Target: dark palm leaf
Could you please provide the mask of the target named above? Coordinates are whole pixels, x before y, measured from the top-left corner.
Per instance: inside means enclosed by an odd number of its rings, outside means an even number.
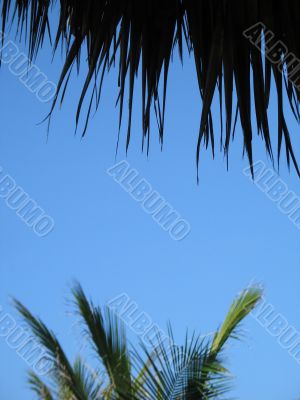
[[[65,45],[65,62],[58,84],[58,91],[64,95],[72,68],[76,63],[79,70],[82,47],[86,46],[88,70],[78,105],[76,119],[78,123],[83,102],[91,86],[91,95],[83,134],[85,133],[93,102],[99,107],[100,93],[105,73],[118,59],[119,73],[118,84],[120,88],[118,100],[121,124],[126,82],[129,89],[129,115],[127,133],[127,148],[130,140],[131,122],[135,80],[140,66],[142,79],[142,115],[143,139],[149,144],[151,108],[155,110],[160,140],[162,144],[165,114],[167,79],[173,48],[178,47],[180,57],[183,57],[183,37],[189,51],[193,53],[200,93],[203,102],[197,150],[197,163],[202,142],[207,147],[210,143],[214,153],[215,135],[211,110],[213,96],[217,91],[220,98],[220,110],[225,116],[225,141],[221,132],[221,145],[227,157],[237,118],[239,114],[243,133],[244,149],[251,164],[253,157],[252,141],[253,131],[251,120],[251,96],[254,97],[256,123],[258,132],[262,137],[268,154],[273,159],[272,145],[274,141],[270,134],[268,113],[271,79],[273,75],[278,99],[278,136],[277,153],[279,158],[283,140],[285,144],[287,164],[291,159],[299,175],[297,163],[283,108],[283,95],[286,94],[291,109],[298,120],[300,94],[288,78],[297,73],[295,65],[290,64],[280,70],[266,58],[262,43],[260,51],[243,36],[243,31],[260,21],[273,31],[277,40],[282,40],[290,52],[300,57],[299,23],[300,5],[299,0],[289,0],[282,2],[274,0],[112,0],[61,0],[53,47],[55,51],[60,43]],[[42,46],[45,36],[49,31],[49,14],[56,0],[3,0],[2,13],[2,30],[6,29],[7,21],[17,19],[20,34],[29,34],[29,56],[34,57]],[[51,112],[59,98],[57,93]]]

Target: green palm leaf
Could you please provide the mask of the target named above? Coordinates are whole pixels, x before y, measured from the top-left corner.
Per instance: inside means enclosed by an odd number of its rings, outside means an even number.
[[[92,346],[102,362],[104,366],[112,386],[117,393],[127,393],[131,391],[131,366],[126,341],[125,331],[123,326],[113,312],[108,307],[102,312],[100,308],[95,306],[88,301],[81,287],[78,284],[73,290],[73,294],[77,310],[85,325],[86,333],[89,335]]]
[[[27,308],[22,305],[19,301],[15,300],[14,302],[16,308],[30,328],[35,337],[42,346],[44,347],[47,352],[47,356],[53,365],[51,372],[58,384],[73,394],[77,400],[88,400],[87,394],[84,391],[80,381],[79,382],[70,363],[54,333],[48,329],[44,323],[38,318],[36,318],[31,314]]]
[[[50,388],[33,372],[29,372],[28,382],[30,387],[33,392],[37,395],[38,399],[43,400],[54,400],[54,396],[53,398]]]
[[[211,347],[211,355],[217,354],[221,351],[223,346],[227,340],[231,337],[237,337],[236,331],[239,325],[250,312],[255,308],[262,297],[262,289],[258,287],[251,287],[242,291],[238,297],[233,302],[222,325],[216,334],[213,340]]]
[[[72,366],[65,354],[58,340],[39,318],[34,317],[20,302],[15,301],[15,306],[24,319],[39,342],[47,351],[47,357],[53,362],[53,368],[46,378],[51,384],[51,386],[42,381],[35,373],[31,372],[29,376],[30,387],[40,400],[181,400],[205,400],[221,398],[231,389],[231,377],[224,365],[221,357],[224,351],[224,345],[231,338],[239,338],[238,330],[242,321],[255,307],[262,297],[262,290],[256,287],[251,287],[243,291],[233,302],[222,325],[214,335],[200,336],[186,334],[185,343],[181,346],[175,345],[174,336],[170,324],[168,328],[168,337],[164,338],[158,332],[152,343],[152,348],[148,349],[143,343],[141,352],[135,349],[129,354],[124,328],[116,316],[108,309],[102,310],[87,299],[81,287],[77,284],[72,291],[76,309],[82,319],[84,330],[88,335],[92,346],[102,367],[106,373],[107,379],[100,379],[100,372],[94,372],[82,358],[78,357]]]

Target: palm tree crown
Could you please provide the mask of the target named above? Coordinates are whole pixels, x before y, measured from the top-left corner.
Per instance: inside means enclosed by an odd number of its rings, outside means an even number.
[[[83,328],[88,337],[94,353],[99,363],[97,370],[93,370],[82,357],[77,357],[72,365],[57,338],[40,319],[35,317],[19,301],[15,301],[16,307],[41,345],[47,350],[47,357],[52,367],[43,381],[35,372],[29,372],[29,385],[40,400],[147,400],[204,400],[220,398],[230,389],[230,376],[222,361],[224,346],[229,339],[238,337],[238,329],[242,321],[253,309],[261,299],[262,293],[259,288],[251,287],[243,291],[233,302],[223,323],[213,336],[186,335],[185,343],[180,346],[175,344],[172,330],[170,326],[167,344],[158,333],[151,350],[142,344],[140,351],[132,347],[130,352],[123,325],[117,315],[109,308],[100,309],[88,301],[81,287],[77,285],[73,290],[76,310],[79,314],[83,324]]]

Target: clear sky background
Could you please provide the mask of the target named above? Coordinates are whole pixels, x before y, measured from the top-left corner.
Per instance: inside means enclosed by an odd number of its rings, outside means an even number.
[[[0,200],[1,236],[1,263],[0,303],[5,311],[17,316],[10,302],[10,296],[17,297],[55,331],[72,359],[80,342],[79,330],[73,327],[75,319],[68,304],[72,282],[78,279],[95,303],[103,304],[123,291],[162,328],[171,320],[179,341],[187,328],[203,333],[212,331],[220,324],[234,296],[252,280],[263,283],[267,300],[296,327],[300,328],[300,255],[299,250],[300,232],[242,172],[248,162],[242,159],[241,129],[239,123],[231,151],[228,173],[222,156],[219,152],[213,162],[210,151],[202,151],[200,166],[200,184],[196,184],[195,154],[201,107],[193,62],[186,56],[183,68],[176,58],[170,70],[164,148],[161,153],[156,127],[153,123],[149,158],[141,152],[140,89],[137,85],[134,107],[132,138],[127,160],[191,225],[191,234],[181,242],[173,241],[105,171],[115,163],[118,112],[115,106],[117,91],[115,70],[106,78],[100,109],[91,122],[86,137],[81,141],[80,132],[74,137],[76,103],[84,79],[73,76],[62,110],[56,109],[47,142],[46,124],[38,125],[49,109],[49,104],[41,104],[3,65],[0,72],[1,93],[0,97],[1,123],[0,145],[1,153],[0,164],[56,222],[53,232],[45,238],[39,238],[6,205],[4,201]],[[256,321],[250,317],[244,323],[244,341],[231,343],[227,350],[228,366],[235,377],[233,395],[243,400],[293,400],[300,397],[300,367]],[[26,384],[27,364],[0,337],[0,400],[34,399]],[[56,81],[62,64],[58,55],[51,65],[51,54],[47,44],[35,63],[51,80]],[[291,190],[300,195],[300,182],[293,171],[289,174],[284,162],[280,174]],[[254,160],[266,159],[260,138],[254,138]],[[273,98],[270,109],[272,136],[276,138],[276,99]],[[125,159],[125,123],[117,160]],[[299,129],[292,118],[288,118],[293,137],[297,137]],[[217,133],[219,119],[216,105],[214,116]],[[131,334],[131,338],[135,343],[139,339]]]

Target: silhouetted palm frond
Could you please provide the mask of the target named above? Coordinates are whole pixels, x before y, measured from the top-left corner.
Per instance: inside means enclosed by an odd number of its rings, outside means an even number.
[[[274,78],[278,106],[277,111],[278,130],[277,153],[279,159],[283,142],[285,142],[287,163],[293,162],[299,175],[299,170],[286,120],[283,100],[286,93],[290,107],[299,122],[299,104],[300,94],[293,83],[298,72],[299,63],[292,62],[291,57],[283,60],[287,53],[281,49],[276,60],[272,62],[267,54],[277,40],[282,40],[289,52],[300,58],[300,30],[298,19],[300,12],[299,0],[278,1],[274,0],[75,0],[60,0],[59,5],[59,18],[50,31],[56,30],[53,45],[54,52],[61,42],[65,49],[65,61],[58,84],[63,99],[71,71],[76,63],[79,70],[82,51],[86,46],[88,70],[78,105],[76,120],[78,124],[83,102],[90,86],[91,92],[83,135],[85,132],[94,101],[96,109],[99,105],[101,88],[106,73],[116,61],[119,68],[118,84],[120,88],[118,99],[121,124],[126,82],[128,86],[129,115],[127,133],[127,148],[131,137],[131,118],[136,77],[140,68],[142,80],[142,114],[143,140],[149,144],[151,108],[155,111],[161,144],[163,139],[168,74],[174,48],[178,49],[179,55],[182,59],[184,43],[194,59],[202,105],[197,151],[197,163],[202,142],[207,148],[210,142],[213,153],[216,141],[211,107],[214,94],[218,92],[221,114],[225,114],[224,135],[221,130],[221,147],[227,157],[231,140],[234,136],[236,121],[239,114],[243,133],[244,148],[251,165],[253,157],[252,146],[251,96],[253,96],[257,129],[263,140],[268,154],[273,159],[272,146],[274,139],[270,132],[268,110],[272,77]],[[3,0],[2,13],[2,27],[4,31],[11,16],[18,21],[20,35],[29,35],[29,55],[35,57],[43,43],[45,35],[50,32],[49,13],[56,2],[52,0]],[[242,34],[260,21],[275,34],[270,43],[261,39],[256,47]],[[52,109],[59,99],[56,95]],[[261,35],[258,29],[256,39]]]

